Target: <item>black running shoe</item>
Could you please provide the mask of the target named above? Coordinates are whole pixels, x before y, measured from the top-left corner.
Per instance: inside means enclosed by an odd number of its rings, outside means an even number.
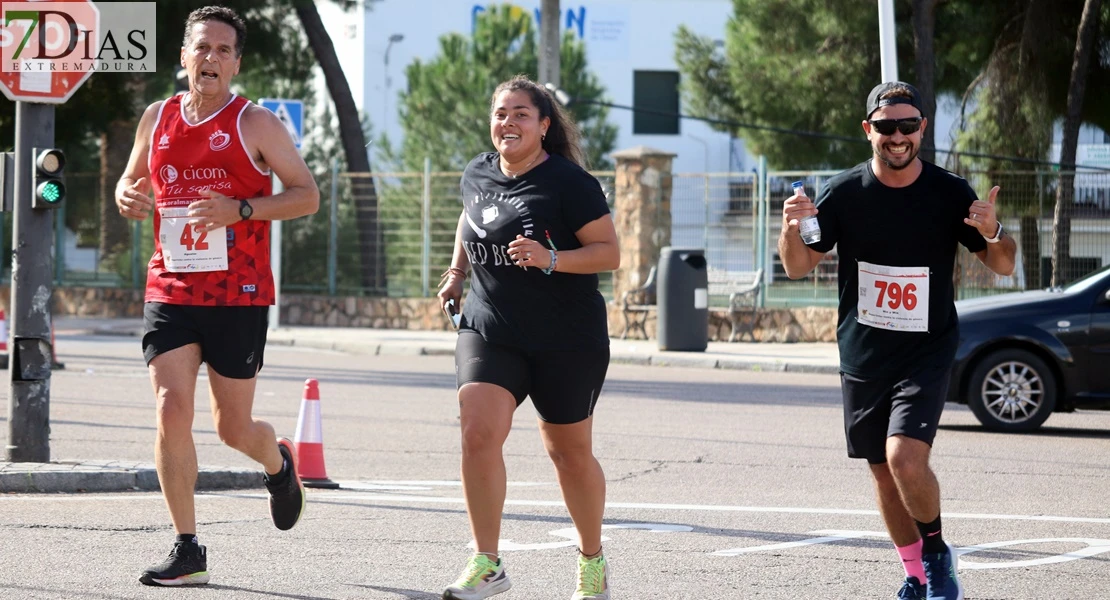
[[[209,575],[207,571],[206,546],[184,542],[176,542],[166,560],[145,570],[138,580],[143,584],[153,586],[175,586],[200,585],[208,583]]]
[[[297,472],[295,457],[295,450],[292,442],[286,438],[280,438],[278,442],[279,450],[286,462],[286,471],[273,477],[277,481],[272,481],[270,476],[265,477],[265,483],[270,496],[270,513],[275,526],[280,530],[289,530],[296,525],[304,511],[305,505],[305,498],[304,489]]]

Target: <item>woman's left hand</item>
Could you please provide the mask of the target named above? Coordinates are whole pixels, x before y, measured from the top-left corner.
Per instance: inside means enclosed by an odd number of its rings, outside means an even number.
[[[530,266],[542,269],[550,268],[551,262],[551,256],[549,250],[535,240],[518,235],[515,240],[510,242],[508,248],[510,259],[517,265],[526,269]]]

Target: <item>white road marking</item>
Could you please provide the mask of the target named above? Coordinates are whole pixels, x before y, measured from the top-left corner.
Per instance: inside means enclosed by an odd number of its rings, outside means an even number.
[[[878,510],[805,507],[787,507],[627,502],[606,501],[606,507],[613,509],[667,510],[711,512],[739,512],[773,514],[877,516]],[[354,500],[438,504],[464,504],[466,499],[459,497],[381,494],[370,493],[344,494],[342,489],[337,491],[309,490],[308,501]],[[1052,522],[1110,525],[1110,518],[1043,515],[1028,515],[944,512],[944,519]],[[22,501],[60,501],[83,502],[149,500],[162,500],[162,495],[155,493],[127,493],[95,494],[69,496],[49,495],[0,495],[0,503]],[[462,485],[458,481],[416,480],[374,480],[362,483],[383,486],[406,486],[421,485],[455,487]],[[261,492],[246,492],[222,491],[197,493],[197,499],[243,498],[266,499],[267,495]],[[564,507],[562,500],[522,500],[506,499],[505,505],[547,507]],[[521,482],[510,482],[509,486],[530,487],[548,485],[554,487],[555,483]]]
[[[1022,568],[1068,562],[1110,553],[1110,540],[1094,538],[1065,538],[1061,537],[998,541],[958,548],[960,570]],[[464,498],[374,493],[387,490],[410,491],[459,487],[461,482],[441,480],[406,480],[392,481],[374,480],[365,482],[343,482],[350,489],[365,489],[368,493],[348,494],[326,491],[311,491],[308,498],[311,502],[346,501],[363,501],[426,504],[465,504]],[[607,508],[671,511],[738,512],[816,515],[844,515],[877,516],[878,511],[852,509],[651,503],[606,502]],[[764,552],[771,552],[865,537],[890,539],[884,531],[818,530],[807,533],[818,537],[782,543],[715,551],[710,555],[728,557]],[[1081,549],[1036,559],[1004,562],[979,562],[966,559],[967,555],[984,550],[1015,546],[1047,543],[1062,544],[1085,544]],[[116,494],[88,494],[68,496],[16,495],[0,495],[0,502],[45,501],[162,501],[162,495],[155,493],[120,493]],[[1045,515],[1015,515],[980,513],[945,513],[945,519],[1004,520],[1098,524],[1110,524],[1110,519]],[[573,527],[548,532],[566,541],[521,543],[506,539],[499,542],[501,551],[529,551],[555,549],[573,546],[577,535]],[[640,529],[656,533],[691,532],[694,528],[683,525],[649,523],[603,524],[603,530]],[[268,495],[260,493],[209,492],[196,495],[199,500],[233,499],[266,500]],[[505,505],[563,508],[563,501],[525,500],[506,499]],[[553,486],[550,482],[513,482],[508,485],[516,487]]]
[[[1059,563],[1082,559],[1110,552],[1110,540],[1086,538],[1044,538],[1040,539],[1015,540],[987,543],[956,549],[960,556],[959,565],[960,569],[989,569],[1026,567]],[[1078,550],[1039,559],[1007,562],[984,563],[968,561],[964,557],[968,554],[983,550],[1018,545],[1037,544],[1039,543],[1073,543],[1086,544],[1087,546]]]
[[[956,548],[955,552],[959,557],[958,566],[960,570],[977,570],[1031,567],[1072,561],[1091,557],[1110,552],[1110,540],[1089,538],[1041,538],[1035,539],[1011,540],[985,543],[973,546]],[[971,561],[966,558],[967,555],[984,550],[1013,546],[1037,544],[1044,543],[1068,543],[1085,544],[1085,547],[1078,550],[1031,560],[986,562]],[[729,549],[710,553],[715,556],[736,556],[744,554],[782,550],[798,547],[835,542],[866,537],[890,540],[886,532],[874,531],[829,530],[816,530],[808,533],[819,537],[785,543]]]
[[[858,531],[839,531],[832,535],[790,542],[758,546],[731,548],[710,553],[715,556],[737,556],[743,554],[783,550],[811,545],[830,543],[865,537],[885,537],[886,533],[880,532]],[[827,533],[822,531],[809,532],[815,534]]]
[[[564,538],[568,541],[541,543],[523,544],[514,542],[508,539],[500,539],[498,543],[499,552],[555,549],[576,546],[577,532],[575,528],[571,527],[548,532],[553,536]],[[644,530],[653,533],[688,532],[694,531],[692,527],[681,525],[650,523],[629,523],[627,524],[602,524],[602,530],[626,529]],[[600,538],[603,543],[612,539],[604,535]],[[474,549],[475,545],[472,541],[469,546]]]
[[[408,491],[426,491],[436,487],[462,488],[462,481],[437,480],[408,480],[386,481],[379,480],[363,481],[355,481],[337,480],[343,490],[352,490],[385,491],[389,490]],[[508,487],[558,487],[556,482],[508,482]]]

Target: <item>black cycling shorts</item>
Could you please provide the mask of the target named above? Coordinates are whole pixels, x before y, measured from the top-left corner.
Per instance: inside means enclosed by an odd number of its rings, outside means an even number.
[[[252,379],[262,367],[268,328],[268,306],[194,306],[149,302],[144,305],[144,330],[142,342],[144,357],[148,365],[156,356],[189,344],[200,344],[202,361],[222,376],[235,379]]]
[[[518,406],[529,396],[540,419],[552,424],[570,424],[582,421],[591,416],[602,388],[610,359],[609,348],[581,351],[548,351],[530,352],[486,341],[481,334],[471,330],[462,330],[458,336],[455,357],[457,386],[477,382],[494,384],[506,389],[514,396]]]
[[[932,445],[947,396],[951,366],[922,368],[908,377],[892,377],[865,379],[841,372],[845,428],[849,457],[867,459],[870,464],[886,463],[886,441],[889,436],[902,435]]]

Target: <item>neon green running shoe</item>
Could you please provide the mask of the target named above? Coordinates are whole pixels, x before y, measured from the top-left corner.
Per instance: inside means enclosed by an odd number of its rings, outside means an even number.
[[[484,554],[475,554],[469,560],[467,566],[456,581],[445,589],[442,596],[443,600],[481,600],[509,590],[512,585],[505,569],[503,561],[499,559],[496,563],[492,561]]]
[[[610,600],[608,580],[608,566],[604,556],[599,556],[593,559],[587,559],[579,553],[578,560],[577,588],[570,600]]]

